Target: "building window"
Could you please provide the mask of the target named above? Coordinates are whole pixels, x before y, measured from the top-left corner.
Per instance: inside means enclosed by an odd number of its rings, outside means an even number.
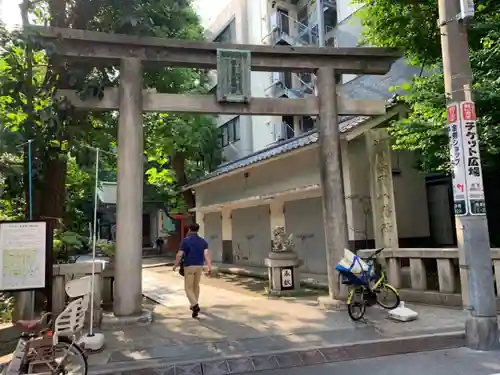
[[[239,116],[238,116],[219,127],[220,135],[221,148],[225,147],[230,144],[234,143],[240,140],[240,125]]]
[[[325,10],[324,15],[324,21],[326,29],[325,31],[328,32],[332,30],[337,24],[337,9],[332,7],[329,7]]]
[[[287,9],[280,8],[279,7],[277,11],[278,21],[278,25],[281,31],[287,34],[290,34],[290,30],[289,13]]]
[[[233,39],[232,36],[232,32],[234,23],[234,19],[233,21],[231,21],[229,25],[224,28],[214,40],[214,42],[223,43],[232,43]]]
[[[308,116],[304,116],[302,119],[301,126],[301,130],[302,132],[306,132],[310,131],[315,128],[315,124],[314,120],[310,117]]]

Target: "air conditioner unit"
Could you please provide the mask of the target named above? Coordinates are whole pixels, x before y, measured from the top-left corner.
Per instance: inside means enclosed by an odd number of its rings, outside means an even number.
[[[272,85],[275,85],[279,83],[282,83],[283,78],[283,74],[280,72],[273,72],[271,76],[272,81]]]
[[[279,21],[278,12],[274,12],[270,17],[270,32],[274,32],[276,30],[280,28]]]
[[[459,19],[464,21],[468,21],[469,20],[474,16],[475,12],[475,8],[474,1],[472,0],[460,0],[460,10]]]

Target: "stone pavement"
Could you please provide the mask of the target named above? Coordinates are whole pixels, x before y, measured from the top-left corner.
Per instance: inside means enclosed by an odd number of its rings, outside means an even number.
[[[90,374],[116,373],[136,369],[162,366],[167,373],[167,364],[176,363],[190,364],[195,362],[221,360],[225,358],[247,357],[237,359],[242,363],[248,361],[248,356],[258,356],[264,353],[301,351],[338,345],[346,346],[369,340],[387,340],[431,333],[463,331],[466,313],[462,311],[425,306],[412,307],[420,313],[420,319],[410,323],[396,323],[386,319],[386,312],[376,308],[370,308],[367,313],[367,322],[351,323],[346,311],[326,312],[317,306],[317,293],[308,292],[302,297],[279,299],[263,296],[265,281],[223,275],[219,278],[203,278],[202,283],[200,303],[202,311],[198,320],[191,318],[183,288],[183,278],[172,271],[170,266],[143,269],[143,294],[157,303],[149,302],[147,307],[154,310],[154,321],[151,325],[109,326],[101,328],[106,337],[106,348],[104,352],[89,356]],[[312,361],[318,354],[314,350],[309,353]],[[203,372],[228,373],[220,370]],[[424,339],[420,344],[426,346]],[[251,366],[256,367],[254,359]],[[190,373],[184,368],[183,373]]]

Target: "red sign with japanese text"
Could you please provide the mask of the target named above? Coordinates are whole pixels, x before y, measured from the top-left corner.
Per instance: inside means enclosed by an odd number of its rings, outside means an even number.
[[[462,102],[461,105],[461,117],[463,121],[476,121],[475,103],[471,102]]]
[[[458,106],[454,104],[452,105],[450,105],[447,110],[448,123],[453,123],[457,122],[458,118]]]

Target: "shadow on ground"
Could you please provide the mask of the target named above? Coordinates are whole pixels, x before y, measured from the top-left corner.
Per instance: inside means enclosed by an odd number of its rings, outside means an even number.
[[[166,299],[163,306],[148,299],[143,300],[145,307],[153,311],[154,323],[147,325],[102,327],[106,338],[106,352],[89,357],[92,366],[138,360],[159,359],[174,361],[185,361],[211,358],[215,359],[231,355],[251,355],[270,351],[295,350],[390,337],[463,329],[466,314],[459,310],[450,310],[426,306],[415,308],[420,314],[420,319],[410,323],[395,323],[386,319],[387,313],[376,308],[367,309],[367,321],[355,323],[350,320],[346,311],[327,312],[319,308],[316,302],[317,294],[293,299],[273,299],[263,296],[264,289],[267,285],[266,281],[247,277],[223,275],[219,278],[203,278],[200,319],[191,318],[185,297],[182,293],[182,277],[171,271],[170,267],[143,270],[148,279],[147,295],[174,296]]]

